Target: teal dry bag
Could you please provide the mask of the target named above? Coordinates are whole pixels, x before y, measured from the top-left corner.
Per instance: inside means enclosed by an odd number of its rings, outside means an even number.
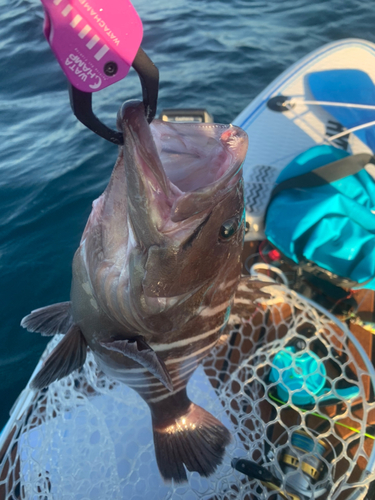
[[[268,240],[280,250],[284,255],[298,264],[310,262],[362,288],[370,288],[375,290],[375,182],[369,167],[374,160],[370,154],[350,155],[345,151],[326,144],[313,147],[296,157],[290,164],[285,167],[279,176],[266,213],[265,232]]]

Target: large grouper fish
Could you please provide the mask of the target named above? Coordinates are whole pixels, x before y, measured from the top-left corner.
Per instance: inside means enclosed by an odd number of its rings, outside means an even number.
[[[155,120],[149,125],[145,117],[143,103],[129,100],[119,111],[118,126],[123,131],[124,141],[107,188],[95,202],[73,261],[73,275],[70,301],[37,309],[23,319],[22,326],[45,335],[64,334],[63,338],[50,354],[31,384],[34,389],[40,389],[82,367],[85,361],[87,348],[91,349],[99,367],[107,376],[127,384],[147,402],[151,412],[156,459],[163,479],[180,482],[187,479],[185,468],[209,476],[222,461],[226,446],[230,441],[230,433],[223,424],[188,398],[186,388],[189,379],[199,363],[217,343],[228,319],[241,274],[241,253],[244,235],[244,212],[242,166],[247,150],[247,134],[241,129],[233,125],[172,123]]]

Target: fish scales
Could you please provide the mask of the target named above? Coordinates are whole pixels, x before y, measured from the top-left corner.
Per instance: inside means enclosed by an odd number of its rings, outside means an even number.
[[[151,412],[156,456],[160,472],[165,480],[186,481],[186,469],[207,476],[221,463],[230,434],[223,424],[188,398],[186,390],[187,383],[197,366],[216,344],[223,332],[240,282],[241,264],[240,259],[244,233],[243,185],[241,168],[247,149],[247,135],[239,128],[231,125],[203,124],[173,124],[155,120],[149,127],[142,103],[130,101],[119,111],[118,126],[125,137],[107,188],[95,202],[73,261],[73,274],[70,303],[57,304],[34,311],[22,320],[23,327],[46,334],[61,333],[65,334],[32,382],[34,388],[39,389],[79,368],[84,362],[87,349],[91,349],[101,370],[108,376],[132,387],[148,404]]]

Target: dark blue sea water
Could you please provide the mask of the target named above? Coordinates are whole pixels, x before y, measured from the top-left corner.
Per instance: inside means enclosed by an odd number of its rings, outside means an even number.
[[[21,318],[34,308],[69,299],[72,257],[77,247],[91,207],[91,202],[104,190],[117,155],[117,148],[96,136],[77,122],[70,110],[66,80],[42,34],[43,12],[39,0],[1,0],[0,21],[0,159],[0,429],[7,420],[10,408],[28,380],[48,340],[36,334],[28,333],[19,326]],[[159,110],[165,107],[206,107],[218,122],[229,122],[275,77],[295,61],[324,44],[342,38],[355,37],[375,41],[375,3],[369,0],[223,0],[133,0],[144,24],[143,47],[159,68],[161,78]],[[95,111],[107,123],[114,127],[117,109],[124,99],[140,97],[140,85],[135,73],[130,73],[126,80],[94,96]]]

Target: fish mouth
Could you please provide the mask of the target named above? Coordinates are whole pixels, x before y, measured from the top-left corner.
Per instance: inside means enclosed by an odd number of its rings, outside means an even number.
[[[166,122],[155,120],[151,125],[150,129],[162,164],[169,181],[175,185],[182,193],[186,193],[201,190],[215,183],[227,174],[232,175],[238,172],[238,168],[242,163],[244,156],[242,150],[245,144],[245,132],[238,128],[231,125],[203,124],[182,124]]]
[[[127,180],[127,191],[131,205],[138,209],[138,217],[146,214],[153,219],[152,224],[161,232],[168,232],[172,223],[177,223],[206,212],[230,191],[242,177],[241,169],[247,150],[247,134],[240,128],[232,125],[185,123],[174,123],[155,120],[149,126],[145,116],[143,103],[136,101],[128,101],[122,107],[118,115],[117,125],[124,135],[124,152]]]

